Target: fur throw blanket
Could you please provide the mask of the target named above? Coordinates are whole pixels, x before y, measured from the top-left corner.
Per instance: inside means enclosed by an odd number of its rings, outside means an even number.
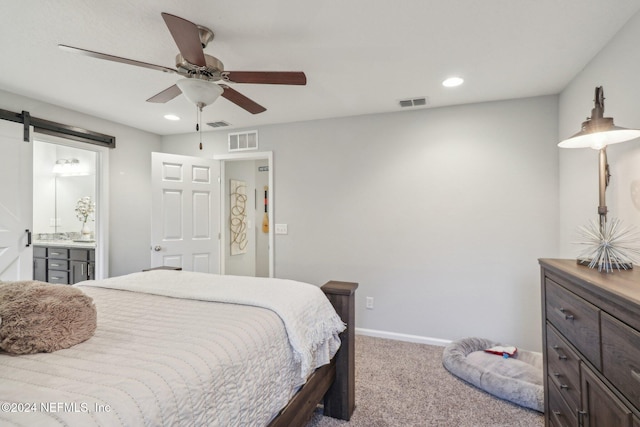
[[[17,282],[0,282],[0,350],[15,354],[28,354],[42,352],[51,352],[73,346],[90,338],[96,329],[97,314],[92,299],[74,286],[51,284],[35,281],[19,281]]]

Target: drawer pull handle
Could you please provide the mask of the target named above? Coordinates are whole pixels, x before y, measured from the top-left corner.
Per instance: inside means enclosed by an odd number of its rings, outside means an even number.
[[[562,415],[560,411],[555,410],[551,412],[553,413],[553,414],[559,417],[560,416]]]
[[[552,346],[552,347],[556,352],[560,360],[567,360],[567,356],[561,353],[560,353],[559,349],[560,350],[559,346],[555,345]]]
[[[635,380],[640,382],[640,373],[637,371],[633,369],[631,369],[631,375]]]
[[[577,411],[578,415],[578,423],[580,427],[584,426],[584,418],[588,416],[588,413],[585,411],[579,410]]]
[[[559,374],[561,373],[555,372],[554,371],[553,376],[556,376],[554,377],[558,378],[563,375]]]
[[[574,320],[574,315],[570,314],[571,313],[567,310],[563,308],[559,308],[561,315],[563,315],[565,320]]]
[[[51,266],[54,267],[58,267],[61,265],[59,264],[52,263]]]
[[[566,384],[560,384],[560,388],[563,389],[568,390],[569,388],[570,387]]]
[[[52,279],[55,280],[61,280],[62,278],[63,277],[59,277],[53,276]]]

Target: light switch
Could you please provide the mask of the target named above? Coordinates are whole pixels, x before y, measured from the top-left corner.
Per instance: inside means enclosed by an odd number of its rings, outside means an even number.
[[[284,235],[288,234],[288,228],[287,224],[275,224],[275,234],[284,234]]]

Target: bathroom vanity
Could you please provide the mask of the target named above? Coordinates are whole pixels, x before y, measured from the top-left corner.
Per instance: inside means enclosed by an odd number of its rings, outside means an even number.
[[[60,284],[74,284],[81,281],[94,279],[95,271],[95,242],[57,241],[35,241],[33,249],[33,274],[34,280]]]

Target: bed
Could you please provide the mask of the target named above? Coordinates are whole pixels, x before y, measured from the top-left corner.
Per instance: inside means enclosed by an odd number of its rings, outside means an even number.
[[[328,281],[322,288],[288,280],[209,275],[183,271],[157,270],[98,281],[89,281],[74,285],[93,299],[98,315],[97,328],[93,337],[72,347],[54,352],[23,355],[0,354],[0,424],[20,426],[46,425],[111,426],[153,425],[266,426],[270,427],[304,425],[321,401],[326,415],[348,420],[354,408],[353,356],[354,293],[357,283]]]

